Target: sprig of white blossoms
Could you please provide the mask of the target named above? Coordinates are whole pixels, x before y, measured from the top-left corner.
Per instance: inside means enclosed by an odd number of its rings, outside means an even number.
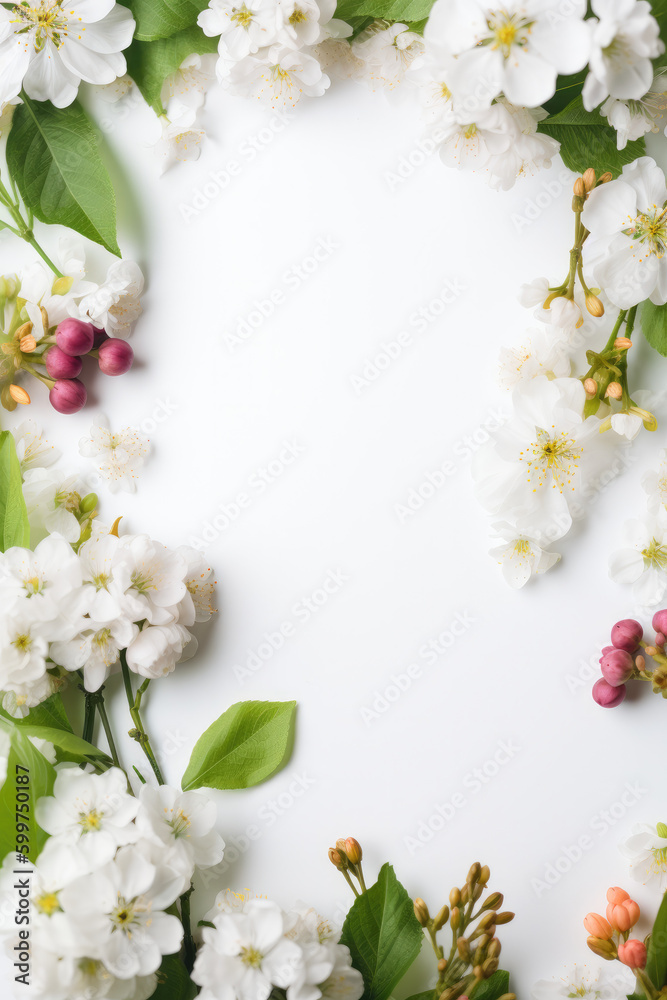
[[[34,464],[40,451],[51,457],[32,424],[18,434],[18,452],[31,451],[31,466],[23,475],[33,539],[39,539],[33,551],[15,546],[0,554],[0,689],[4,709],[19,717],[60,689],[71,672],[82,671],[86,690],[96,691],[117,667],[124,649],[129,669],[146,678],[157,678],[173,671],[177,663],[192,656],[198,643],[190,630],[195,623],[209,621],[214,609],[212,571],[201,552],[185,546],[172,550],[144,534],[116,536],[93,521],[96,496],[85,496],[77,479]]]
[[[609,572],[611,579],[618,583],[632,586],[633,595],[641,606],[652,607],[661,602],[667,590],[667,452],[662,450],[658,469],[645,473],[642,484],[647,495],[647,511],[642,517],[626,521],[623,527],[623,543],[612,553],[609,563]]]
[[[189,887],[196,869],[217,865],[223,857],[224,842],[215,829],[217,811],[214,802],[201,791],[183,792],[166,785],[156,789],[144,784],[137,798],[128,793],[126,775],[116,767],[98,775],[69,765],[58,770],[52,795],[37,800],[36,821],[49,836],[30,873],[31,935],[34,951],[31,966],[31,995],[42,1000],[74,1000],[79,997],[146,1000],[155,989],[162,957],[179,951],[184,933],[180,918],[168,910]],[[9,956],[17,942],[17,928],[14,922],[16,855],[9,854],[0,875],[0,933]]]
[[[667,824],[660,822],[656,824],[643,823],[634,825],[630,835],[620,846],[620,852],[629,863],[630,876],[637,882],[655,887],[661,894],[667,886]]]

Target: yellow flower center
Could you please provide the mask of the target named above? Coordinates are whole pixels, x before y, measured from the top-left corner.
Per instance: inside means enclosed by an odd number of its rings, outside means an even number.
[[[251,968],[260,968],[263,956],[257,949],[251,946],[247,947],[243,947],[240,952],[240,956],[243,963]]]
[[[40,912],[44,913],[45,915],[50,916],[61,909],[58,899],[57,893],[52,892],[50,893],[46,893],[37,898],[35,903]]]
[[[521,452],[519,460],[526,462],[528,482],[533,482],[533,492],[550,481],[553,488],[562,493],[568,487],[573,489],[572,480],[582,454],[574,439],[563,432],[556,436],[551,436],[547,431],[537,428],[537,440],[531,443],[526,450]]]
[[[253,21],[253,14],[244,3],[239,7],[233,7],[232,12],[230,16],[230,20],[247,30]]]
[[[62,10],[63,0],[43,0],[37,6],[24,2],[14,5],[12,12],[16,15],[14,23],[22,24],[22,27],[17,29],[16,34],[32,33],[35,51],[38,52],[43,49],[47,41],[51,40],[58,49],[63,43],[64,37],[67,37],[68,20]]]
[[[91,810],[87,813],[81,812],[79,820],[79,824],[82,828],[83,833],[98,831],[101,827],[101,823],[104,813],[97,810]]]

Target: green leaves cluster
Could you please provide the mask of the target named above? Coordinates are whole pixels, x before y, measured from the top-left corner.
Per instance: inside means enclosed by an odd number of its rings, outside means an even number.
[[[560,154],[566,166],[580,174],[589,167],[593,167],[598,175],[609,171],[616,177],[626,164],[645,154],[645,144],[643,139],[632,141],[622,150],[617,150],[617,132],[597,110],[588,113],[583,106],[581,94],[577,94],[563,109],[551,115],[539,124],[537,129],[560,142]],[[582,81],[577,80],[574,87],[579,89]]]
[[[196,743],[182,781],[183,791],[204,787],[220,789],[239,789],[257,785],[281,769],[288,761],[293,744],[296,702],[266,702],[248,701],[233,705],[207,729]]]
[[[663,899],[654,923],[648,943],[647,952],[647,962],[645,970],[645,974],[659,993],[667,984],[667,894]],[[628,1000],[643,1000],[643,994],[636,994]]]

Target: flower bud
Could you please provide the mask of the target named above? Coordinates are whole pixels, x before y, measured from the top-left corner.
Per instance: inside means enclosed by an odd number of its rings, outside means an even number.
[[[132,366],[134,355],[132,348],[127,342],[116,338],[108,338],[99,346],[98,359],[100,369],[105,375],[118,376],[126,373]]]
[[[426,927],[430,920],[430,916],[428,908],[424,900],[418,897],[414,901],[414,912],[417,919],[422,927]]]
[[[480,876],[481,870],[481,865],[479,862],[475,862],[470,868],[467,877],[466,881],[470,886],[475,885],[478,881]]]
[[[606,896],[608,903],[618,905],[630,899],[629,895],[626,891],[619,887],[610,887],[607,891]]]
[[[583,180],[580,176],[575,181],[573,187],[573,194],[581,198],[585,197],[585,188]]]
[[[632,969],[645,969],[647,958],[647,949],[643,942],[636,939],[631,939],[626,942],[619,943],[618,948],[618,957],[621,962]]]
[[[350,837],[345,840],[345,852],[349,861],[353,864],[358,864],[362,859],[362,849],[359,843],[356,839]],[[113,341],[111,340],[106,343],[113,343]],[[120,343],[124,343],[121,340]]]
[[[598,389],[598,383],[592,378],[585,378],[583,385],[587,395],[589,398],[593,398],[597,395]]]
[[[640,910],[638,904],[633,900],[629,898],[618,904],[609,903],[606,909],[606,914],[607,920],[614,930],[625,933],[631,929],[636,923],[640,915]]]
[[[598,181],[598,184],[603,184],[607,183],[613,179],[613,176],[611,172],[607,171],[601,175]]]
[[[94,329],[92,324],[73,318],[68,318],[59,324],[56,330],[56,344],[67,354],[71,356],[81,356],[86,354],[92,349],[94,341]]]
[[[622,385],[618,382],[612,380],[607,387],[605,394],[606,397],[612,398],[618,400],[622,399],[623,391]]]
[[[31,400],[27,391],[21,386],[12,383],[9,388],[9,394],[12,400],[16,403],[24,405],[30,404]]]
[[[613,687],[617,687],[627,682],[632,675],[634,668],[634,662],[630,653],[622,649],[614,649],[601,658],[601,669],[604,679]]]
[[[660,632],[667,636],[667,609],[655,611],[652,620],[652,624],[653,628],[656,632]]]
[[[596,177],[595,170],[589,167],[582,175],[582,180],[585,188],[587,192],[593,189],[596,185]]]
[[[460,911],[458,907],[452,907],[450,914],[450,925],[453,930],[455,930],[458,928],[460,921]]]
[[[585,304],[589,313],[596,318],[604,315],[604,306],[601,300],[596,295],[588,294],[585,299]]]
[[[613,627],[611,633],[611,641],[613,646],[619,649],[623,649],[630,653],[634,653],[637,649],[643,636],[643,629],[639,622],[635,620],[628,619],[617,622]]]
[[[635,665],[638,670],[643,671],[646,663],[645,659],[643,655],[639,654],[635,656]]]
[[[501,941],[497,938],[493,938],[488,947],[487,951],[488,957],[498,957],[501,951]]]
[[[336,847],[340,852],[345,853],[345,839],[343,838],[338,838],[336,841]]]
[[[490,869],[488,865],[483,865],[481,869],[479,880],[480,884],[485,885],[488,883],[490,876]]]
[[[665,634],[658,630],[655,637],[655,645],[658,647],[664,647],[666,640],[667,642]]]
[[[613,686],[608,683],[604,678],[600,678],[593,686],[592,691],[592,695],[595,702],[601,707],[610,708],[616,707],[621,704],[626,695],[626,689],[625,685]]]
[[[56,411],[66,414],[72,414],[82,409],[86,402],[87,394],[85,387],[77,378],[71,379],[60,379],[56,381],[49,394],[49,401]]]
[[[89,513],[95,510],[98,502],[98,496],[94,493],[89,493],[83,497],[79,504],[79,508],[82,513]]]
[[[436,932],[445,926],[449,918],[449,907],[445,904],[437,914],[433,922],[433,930]]]
[[[21,338],[19,344],[21,352],[26,353],[31,353],[35,350],[37,343],[33,335],[31,334],[27,334]]]
[[[48,375],[54,379],[66,379],[75,378],[80,374],[82,367],[82,363],[81,358],[68,355],[59,346],[55,345],[48,348],[43,357]]]
[[[470,945],[467,939],[460,936],[457,940],[456,944],[459,957],[465,961],[470,961],[471,953]]]
[[[499,963],[498,958],[487,958],[482,964],[481,968],[483,978],[488,979],[498,969]]]
[[[336,848],[330,848],[328,851],[328,856],[331,863],[340,871],[347,869],[347,860]]]
[[[500,908],[504,900],[503,894],[499,892],[494,892],[488,896],[483,905],[481,910],[496,910]]]
[[[614,342],[614,348],[617,350],[621,350],[625,351],[629,350],[632,346],[632,342],[630,338],[624,337],[617,337]]]
[[[461,901],[461,895],[460,891],[456,886],[450,891],[449,898],[449,902],[451,907],[458,907]]]
[[[592,912],[585,917],[583,922],[585,928],[590,934],[596,938],[604,940],[610,940],[613,935],[613,929],[607,920],[599,914]]]
[[[652,657],[656,655],[658,651],[656,647],[652,645],[647,645],[645,648],[645,654]],[[636,658],[639,659],[639,657]]]
[[[614,960],[617,956],[616,948],[612,941],[604,939],[600,939],[590,935],[587,940],[587,944],[590,950],[600,957],[606,960]]]
[[[515,916],[514,912],[508,911],[504,911],[496,914],[495,919],[496,924],[500,925],[508,923],[512,921]]]
[[[73,276],[65,275],[67,276],[62,276],[55,279],[52,285],[51,294],[60,296],[65,295],[71,290],[74,280]]]
[[[17,408],[17,404],[11,396],[10,391],[11,385],[4,384],[0,390],[0,403],[2,404],[3,408],[11,412]]]
[[[437,966],[438,972],[443,973],[446,969],[449,962],[443,958],[438,961]]]

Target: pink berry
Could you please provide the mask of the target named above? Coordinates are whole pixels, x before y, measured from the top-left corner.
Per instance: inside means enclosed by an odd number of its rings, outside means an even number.
[[[631,653],[636,651],[643,636],[643,629],[639,622],[629,619],[618,621],[613,627],[611,633],[611,641],[613,646]]]
[[[636,939],[631,939],[626,942],[620,942],[618,945],[618,957],[621,962],[632,969],[644,969],[647,961],[647,949],[643,942]]]
[[[624,700],[626,693],[626,689],[625,685],[615,686],[610,685],[604,678],[600,678],[593,686],[592,693],[594,701],[602,707],[611,708],[618,706]]]
[[[93,349],[98,349],[103,342],[108,339],[108,336],[103,328],[93,327],[94,332],[94,336]]]
[[[604,679],[613,687],[618,687],[626,683],[631,677],[634,667],[634,662],[631,654],[624,650],[620,649],[613,649],[604,655],[601,660],[601,668]]]
[[[606,646],[604,647],[603,647],[599,661],[601,663],[605,655],[610,652],[614,650],[616,647],[612,646]]]
[[[72,379],[61,379],[56,381],[49,394],[50,403],[59,413],[70,414],[80,411],[86,402],[87,394],[85,386],[77,378]]]
[[[68,318],[59,324],[56,330],[56,343],[65,354],[72,356],[81,356],[86,354],[92,349],[94,341],[94,328],[91,324],[75,318]]]
[[[71,356],[65,353],[59,346],[53,345],[45,352],[44,357],[47,372],[50,377],[54,379],[64,379],[75,378],[80,374],[82,367],[82,362],[80,358]]]
[[[652,624],[655,631],[660,633],[667,634],[667,608],[656,612],[653,617]]]
[[[100,369],[105,375],[116,376],[126,373],[132,366],[134,355],[131,346],[125,341],[115,338],[109,338],[100,345],[98,356]]]

